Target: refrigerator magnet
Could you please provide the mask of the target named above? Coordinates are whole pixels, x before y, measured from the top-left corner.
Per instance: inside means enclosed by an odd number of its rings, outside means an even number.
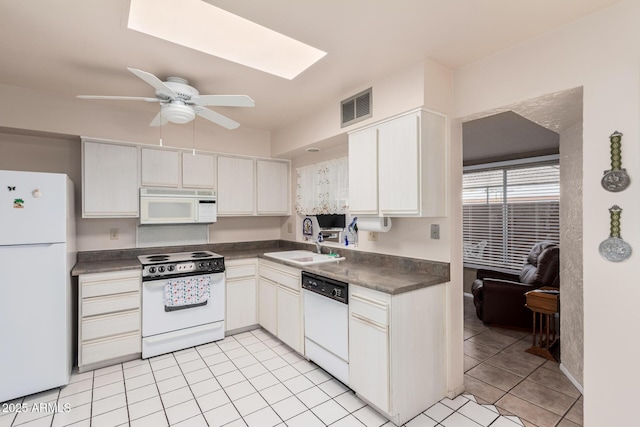
[[[19,198],[15,199],[14,198],[13,207],[16,208],[23,208],[24,200]]]
[[[16,187],[14,186],[7,186],[9,192],[10,191],[15,191],[16,189]]]

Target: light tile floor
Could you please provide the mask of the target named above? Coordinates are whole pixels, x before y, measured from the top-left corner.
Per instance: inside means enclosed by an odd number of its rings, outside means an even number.
[[[516,415],[520,417],[524,425],[530,427],[574,427],[583,425],[583,399],[581,394],[559,369],[559,364],[525,352],[532,344],[531,333],[485,326],[476,316],[472,298],[465,295],[464,302],[464,354],[465,386],[466,392],[473,394],[479,403],[495,405],[501,414]]]
[[[359,399],[346,387],[314,364],[307,361],[264,330],[260,329],[226,338],[220,341],[145,360],[137,360],[72,376],[70,385],[18,399],[0,407],[0,427],[17,426],[25,427],[46,426],[113,426],[124,425],[149,427],[174,426],[270,426],[309,427],[330,425],[338,427],[393,426],[388,421]],[[510,414],[501,415],[495,405],[485,405],[471,395],[461,395],[454,399],[443,399],[407,423],[407,427],[514,427],[526,425]],[[16,405],[20,405],[27,411],[15,412]]]

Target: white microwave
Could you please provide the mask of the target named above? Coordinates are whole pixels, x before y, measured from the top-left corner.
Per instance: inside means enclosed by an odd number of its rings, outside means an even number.
[[[217,219],[217,203],[215,190],[192,190],[149,188],[140,188],[140,224],[182,224],[205,223],[214,223]]]

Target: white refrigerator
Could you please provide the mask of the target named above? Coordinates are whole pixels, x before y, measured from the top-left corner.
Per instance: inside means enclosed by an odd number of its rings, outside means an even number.
[[[0,171],[0,331],[0,402],[68,384],[73,361],[72,304],[71,271],[76,259],[73,184],[65,174],[7,171]]]

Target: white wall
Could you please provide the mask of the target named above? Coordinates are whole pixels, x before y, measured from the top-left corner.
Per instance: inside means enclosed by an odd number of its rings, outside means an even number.
[[[97,101],[83,100],[51,93],[0,84],[0,99],[12,101],[0,103],[0,127],[100,138],[146,144],[158,144],[161,131],[164,145],[174,147],[191,148],[194,140],[194,128],[192,123],[181,125],[169,124],[161,128],[148,126],[157,112],[137,108],[134,101],[132,106],[125,101]],[[195,119],[195,140],[196,148],[211,151],[270,157],[270,136],[269,132],[240,127],[234,130],[228,130],[202,119]]]
[[[318,111],[310,117],[306,117],[291,126],[274,132],[272,136],[271,151],[276,157],[302,147],[319,142],[397,114],[417,108],[423,105],[425,67],[441,67],[431,61],[422,61],[399,70],[383,79],[355,88],[329,104],[318,109]],[[373,87],[372,100],[372,117],[350,126],[344,128],[340,128],[340,101],[369,87]]]
[[[602,171],[609,168],[608,135],[617,130],[623,133],[623,163],[630,173],[640,170],[639,120],[640,112],[640,32],[640,2],[627,0],[520,46],[474,63],[455,72],[455,117],[461,118],[561,90],[580,86],[584,87],[583,169],[584,277],[584,353],[585,426],[625,426],[637,419],[635,397],[637,362],[640,358],[640,348],[627,331],[640,322],[640,312],[637,308],[640,294],[637,278],[640,260],[636,254],[625,262],[616,264],[608,262],[598,255],[598,244],[609,235],[609,207],[616,203],[624,209],[622,220],[622,236],[634,247],[640,246],[640,201],[633,183],[629,190],[617,194],[605,192],[600,185]],[[455,134],[451,141],[454,146],[461,146],[461,137]],[[452,196],[460,193],[460,187],[452,186]],[[460,207],[453,215],[460,215]]]

